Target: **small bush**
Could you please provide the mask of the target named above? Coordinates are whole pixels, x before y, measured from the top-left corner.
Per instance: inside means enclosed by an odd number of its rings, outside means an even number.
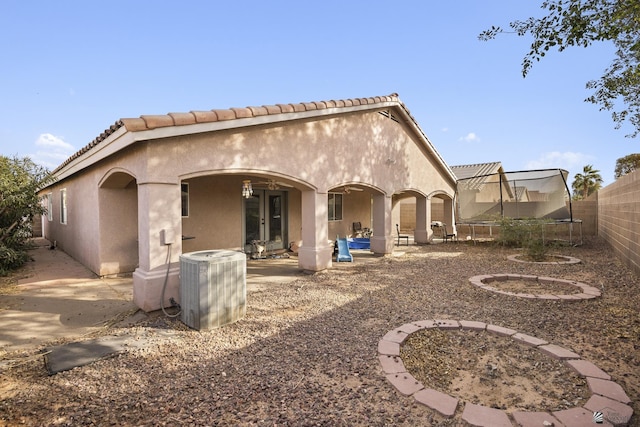
[[[504,246],[511,247],[523,247],[529,233],[528,226],[522,221],[509,218],[504,218],[499,221],[500,227],[499,235],[496,239],[496,242]]]
[[[550,221],[542,219],[534,219],[518,220],[511,218],[504,218],[500,220],[500,232],[499,237],[495,240],[499,244],[509,247],[524,248],[525,254],[535,261],[543,261],[552,245],[545,241],[544,234],[544,227]]]
[[[28,259],[28,253],[24,250],[17,250],[13,248],[7,247],[3,245],[0,245],[0,276],[6,276],[9,272],[18,268],[24,264]]]

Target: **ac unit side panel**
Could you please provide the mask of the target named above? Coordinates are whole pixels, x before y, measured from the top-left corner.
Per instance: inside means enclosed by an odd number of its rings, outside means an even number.
[[[205,292],[204,289],[200,301],[200,309],[204,314],[201,318],[201,324],[208,328],[213,328],[218,327],[235,322],[243,317],[246,313],[246,260],[243,256],[242,259],[230,261],[223,263],[209,265],[209,282],[216,285],[210,286]]]
[[[201,284],[206,276],[203,270],[206,271],[207,265],[204,263],[188,259],[186,260],[181,260],[180,285],[181,309],[182,309],[181,320],[188,326],[195,329],[200,329],[200,311],[199,304],[201,289]]]
[[[181,255],[181,303],[183,312],[181,319],[188,326],[199,330],[219,327],[240,320],[246,313],[246,256],[242,253],[227,251],[207,251],[206,254],[215,254],[208,259],[201,254],[205,252],[195,253],[197,261],[189,258],[189,254]]]

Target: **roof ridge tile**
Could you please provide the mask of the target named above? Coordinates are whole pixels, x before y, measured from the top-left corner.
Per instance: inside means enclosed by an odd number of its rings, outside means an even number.
[[[291,113],[295,111],[295,110],[292,104],[276,104],[276,106],[280,108],[282,113]]]
[[[175,125],[184,125],[195,124],[196,122],[195,116],[191,112],[187,112],[187,113],[182,112],[180,113],[168,113],[169,116],[171,116]]]
[[[219,120],[218,116],[214,110],[203,110],[201,111],[191,111],[196,121],[196,123],[200,123],[215,122]]]
[[[264,106],[260,107],[255,107],[249,106],[251,107],[247,107],[251,112],[254,118],[255,117],[264,115],[268,115],[269,114],[268,110]]]
[[[253,117],[253,114],[251,110],[247,107],[243,108],[233,107],[229,109],[235,113],[235,118],[249,118]]]
[[[235,112],[231,109],[213,109],[215,110],[211,110],[217,115],[217,120],[220,121],[232,120],[236,118]]]
[[[290,104],[293,108],[295,113],[296,112],[302,112],[306,111],[306,110],[305,106],[301,103],[298,103],[294,104]]]
[[[143,115],[139,117],[141,117],[144,121],[148,129],[154,129],[160,127],[165,127],[175,125],[172,117],[168,115]]]

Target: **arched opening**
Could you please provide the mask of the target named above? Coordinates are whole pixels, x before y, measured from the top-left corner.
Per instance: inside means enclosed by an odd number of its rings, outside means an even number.
[[[431,240],[438,240],[447,241],[448,237],[446,236],[457,235],[454,205],[454,201],[451,196],[443,192],[434,192],[429,196],[430,202],[431,222],[429,224],[433,232]]]
[[[399,223],[401,232],[409,234],[413,233],[415,241],[419,243],[424,243],[434,240],[439,241],[446,229],[447,234],[455,233],[454,202],[450,195],[442,191],[435,191],[427,195],[415,190],[407,190],[394,194],[394,224]]]
[[[301,241],[301,191],[309,187],[289,177],[284,177],[266,172],[210,171],[206,173],[192,174],[181,178],[183,253],[211,249],[225,249],[238,250],[252,255],[257,245],[261,247],[261,253],[276,253],[288,250],[292,243]]]
[[[99,185],[99,207],[97,213],[99,217],[99,233],[98,240],[100,247],[100,266],[98,274],[102,276],[116,275],[132,273],[138,265],[139,258],[138,245],[138,191],[136,178],[126,171],[120,170],[115,170],[105,176]]]
[[[350,183],[348,184],[342,184],[332,187],[328,193],[328,231],[330,239],[334,239],[339,236],[341,237],[354,238],[367,237],[373,232],[374,218],[374,214],[372,206],[372,199],[373,195],[382,193],[377,189],[361,183]]]

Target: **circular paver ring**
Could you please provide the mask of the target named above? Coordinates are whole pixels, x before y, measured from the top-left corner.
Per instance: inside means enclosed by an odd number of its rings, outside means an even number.
[[[497,293],[523,298],[571,301],[577,301],[596,298],[601,296],[601,291],[595,287],[579,282],[563,279],[540,276],[513,274],[495,274],[491,275],[480,275],[471,277],[469,280],[472,284],[486,290]],[[510,280],[520,280],[536,282],[543,284],[546,283],[555,283],[575,286],[581,288],[582,292],[574,294],[564,294],[560,295],[552,294],[541,294],[519,293],[501,290],[491,285],[492,282],[500,282]]]
[[[551,257],[558,258],[562,258],[562,261],[531,261],[520,259],[518,258],[522,256],[521,254],[516,254],[512,255],[508,255],[507,259],[513,261],[523,263],[547,264],[560,265],[576,264],[581,263],[580,259],[574,257],[561,255],[550,255]]]
[[[436,328],[447,330],[464,330],[485,331],[513,339],[518,342],[535,348],[554,359],[562,360],[566,365],[585,378],[592,394],[584,406],[553,412],[535,412],[517,411],[510,414],[517,425],[543,425],[544,420],[558,425],[591,425],[596,416],[600,414],[614,425],[627,425],[633,414],[629,398],[621,386],[611,380],[610,376],[591,362],[581,359],[579,355],[565,348],[549,343],[544,340],[503,327],[476,321],[448,320],[425,320],[408,323],[386,333],[378,343],[379,360],[387,379],[401,394],[414,397],[417,402],[426,406],[447,418],[451,418],[455,415],[459,402],[457,398],[433,389],[427,388],[407,372],[400,357],[400,347],[410,334],[423,329]],[[472,425],[513,426],[512,422],[507,413],[502,410],[465,402],[462,419]]]

